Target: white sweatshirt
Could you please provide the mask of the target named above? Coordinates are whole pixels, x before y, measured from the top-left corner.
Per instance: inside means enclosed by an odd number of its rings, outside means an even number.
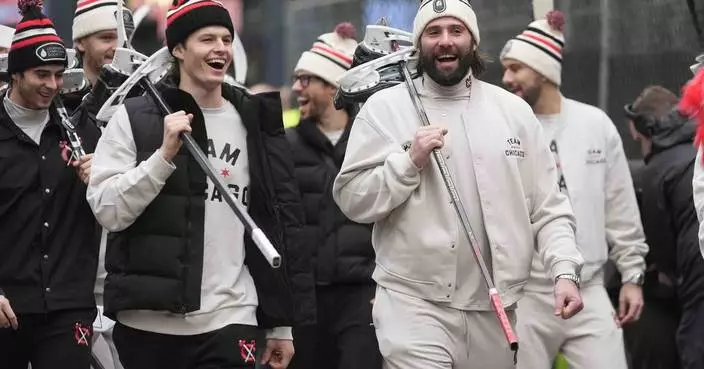
[[[254,282],[244,262],[245,252],[243,242],[244,228],[208,178],[205,212],[204,255],[200,310],[183,315],[162,311],[120,311],[116,319],[121,323],[136,329],[164,334],[181,335],[195,335],[214,331],[231,324],[257,325],[256,314],[258,299]],[[87,198],[99,222],[111,232],[118,232],[129,227],[160,192],[166,181],[176,168],[173,164],[166,161],[159,151],[141,163],[136,162],[136,148],[127,112],[123,105],[113,116],[97,146],[93,160],[90,182],[87,192]],[[207,154],[213,167],[217,170],[236,198],[246,207],[248,203],[249,172],[246,139],[247,132],[237,111],[231,103],[225,102],[221,108],[211,109],[202,109],[209,138]],[[268,333],[269,338],[291,339],[291,330],[287,327],[282,327]]]
[[[648,252],[632,180],[620,137],[613,123],[605,113],[597,108],[562,97],[562,108],[559,114],[538,117],[541,122],[546,139],[557,159],[558,175],[563,174],[565,178],[558,178],[559,188],[569,197],[576,218],[577,244],[585,260],[582,276],[583,284],[603,284],[602,268],[608,258],[614,261],[624,281],[645,270],[645,257]],[[541,260],[536,256],[532,262],[531,279],[526,290],[551,290],[552,284],[547,278]]]
[[[529,275],[531,261],[536,250],[553,277],[565,273],[576,273],[584,262],[575,244],[574,219],[568,200],[558,191],[555,162],[548,149],[540,124],[526,102],[502,88],[472,78],[470,101],[457,105],[450,98],[439,97],[417,78],[415,82],[434,124],[443,124],[444,113],[449,119],[446,124],[451,125],[447,138],[449,161],[457,182],[463,182],[462,197],[476,232],[483,228],[487,235],[476,235],[484,239],[491,256],[489,260],[494,280],[505,306],[510,306],[519,300]],[[377,256],[373,278],[380,286],[422,299],[461,308],[475,308],[468,306],[457,306],[458,299],[471,298],[466,292],[479,291],[477,282],[481,277],[468,274],[477,271],[476,264],[468,252],[463,233],[438,167],[432,160],[421,170],[414,165],[407,151],[420,124],[406,86],[401,84],[372,94],[356,117],[341,170],[333,185],[333,196],[342,211],[355,222],[374,223],[372,241]],[[457,88],[469,95],[469,82],[464,81]],[[467,145],[470,151],[458,150],[458,145]],[[475,301],[479,309],[483,301]]]

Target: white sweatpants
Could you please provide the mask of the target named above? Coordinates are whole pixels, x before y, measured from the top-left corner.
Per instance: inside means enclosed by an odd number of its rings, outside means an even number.
[[[381,353],[384,361],[383,369],[507,369],[514,368],[514,356],[507,343],[497,318],[492,311],[483,312],[463,311],[439,305],[377,286],[376,295],[372,314]],[[514,311],[508,311],[508,316],[513,326],[516,321]]]
[[[572,369],[627,369],[622,329],[617,326],[614,317],[615,312],[604,287],[600,285],[585,286],[581,291],[584,309],[572,318],[567,320],[554,316],[554,297],[552,293],[544,293],[526,292],[525,296],[517,303],[518,327],[517,332],[520,346],[517,369],[550,369],[558,352],[562,352]]]

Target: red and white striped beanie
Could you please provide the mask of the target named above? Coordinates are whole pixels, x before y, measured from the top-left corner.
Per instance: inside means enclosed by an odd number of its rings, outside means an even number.
[[[335,87],[338,87],[337,79],[349,69],[352,63],[354,53],[358,43],[355,39],[355,27],[350,23],[343,23],[337,25],[334,32],[323,34],[315,41],[311,49],[303,53],[294,70],[297,73],[304,71],[319,77]]]
[[[74,41],[98,32],[109,30],[113,30],[117,28],[117,0],[78,0],[76,9],[74,16],[72,30],[72,38]]]
[[[172,52],[176,45],[186,41],[191,34],[202,28],[210,26],[221,26],[227,28],[233,37],[235,33],[233,23],[229,12],[220,1],[214,0],[173,0],[172,4],[167,12],[167,24],[165,33],[169,51]]]
[[[8,74],[18,73],[41,65],[54,64],[67,66],[67,53],[63,42],[57,34],[52,21],[41,12],[42,0],[19,0],[18,7],[23,17],[16,27],[8,57]]]
[[[538,72],[558,86],[561,86],[561,76],[564,44],[565,42],[563,32],[565,22],[564,15],[558,11],[549,11],[546,18],[532,22],[524,32],[507,42],[500,55],[501,60],[508,59],[516,60],[528,66]]]

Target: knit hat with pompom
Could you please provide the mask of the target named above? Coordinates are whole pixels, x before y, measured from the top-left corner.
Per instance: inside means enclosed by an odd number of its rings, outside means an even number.
[[[303,53],[294,70],[295,73],[304,72],[317,76],[332,85],[338,88],[337,79],[349,69],[352,63],[354,53],[358,43],[355,39],[356,29],[351,23],[341,23],[336,26],[334,32],[323,34],[315,41],[311,49]]]
[[[63,42],[57,34],[52,21],[42,13],[42,0],[19,0],[17,5],[23,18],[16,26],[8,57],[8,73],[12,74],[21,72],[41,65],[54,64],[67,66],[67,53]]]
[[[561,75],[563,50],[565,42],[563,32],[565,21],[564,15],[560,12],[554,10],[547,13],[546,18],[532,22],[521,34],[508,41],[502,51],[500,56],[501,60],[508,59],[516,60],[528,66],[536,71],[558,86],[561,86]]]

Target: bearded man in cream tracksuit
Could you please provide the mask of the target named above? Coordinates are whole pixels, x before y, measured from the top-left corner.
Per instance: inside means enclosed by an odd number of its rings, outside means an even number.
[[[421,58],[422,76],[414,80],[433,126],[421,128],[406,86],[401,84],[376,93],[366,102],[353,125],[344,162],[333,188],[333,196],[343,212],[354,221],[374,224],[372,240],[376,253],[376,268],[372,277],[378,284],[372,316],[386,369],[506,369],[514,367],[513,358],[496,317],[492,311],[485,282],[465,237],[438,168],[429,158],[434,147],[443,149],[483,255],[507,309],[510,321],[515,324],[515,307],[528,277],[532,256],[537,250],[555,283],[554,312],[567,319],[581,310],[582,304],[576,281],[583,261],[575,243],[573,216],[567,198],[558,191],[555,165],[537,120],[525,102],[502,89],[476,79],[485,67],[476,52],[480,39],[476,16],[467,0],[430,0],[422,2],[414,22],[414,39]]]
[[[585,259],[581,290],[585,305],[584,311],[574,319],[565,322],[555,319],[551,313],[550,289],[551,281],[545,273],[549,271],[538,254],[534,257],[531,278],[525,288],[526,296],[518,304],[518,335],[523,347],[519,352],[518,368],[548,368],[559,351],[563,353],[573,369],[592,368],[626,369],[626,362],[621,325],[638,319],[643,305],[642,286],[645,269],[645,256],[649,250],[645,242],[633,185],[620,137],[614,125],[604,112],[594,107],[563,97],[560,92],[562,50],[565,41],[561,31],[565,21],[560,12],[549,12],[547,18],[531,23],[525,31],[508,42],[500,56],[505,69],[503,82],[512,92],[529,102],[542,125],[543,133],[557,162],[560,190],[570,199],[576,217],[577,231],[577,243]],[[604,286],[603,267],[608,258],[614,261],[622,277],[618,316],[616,316]]]

